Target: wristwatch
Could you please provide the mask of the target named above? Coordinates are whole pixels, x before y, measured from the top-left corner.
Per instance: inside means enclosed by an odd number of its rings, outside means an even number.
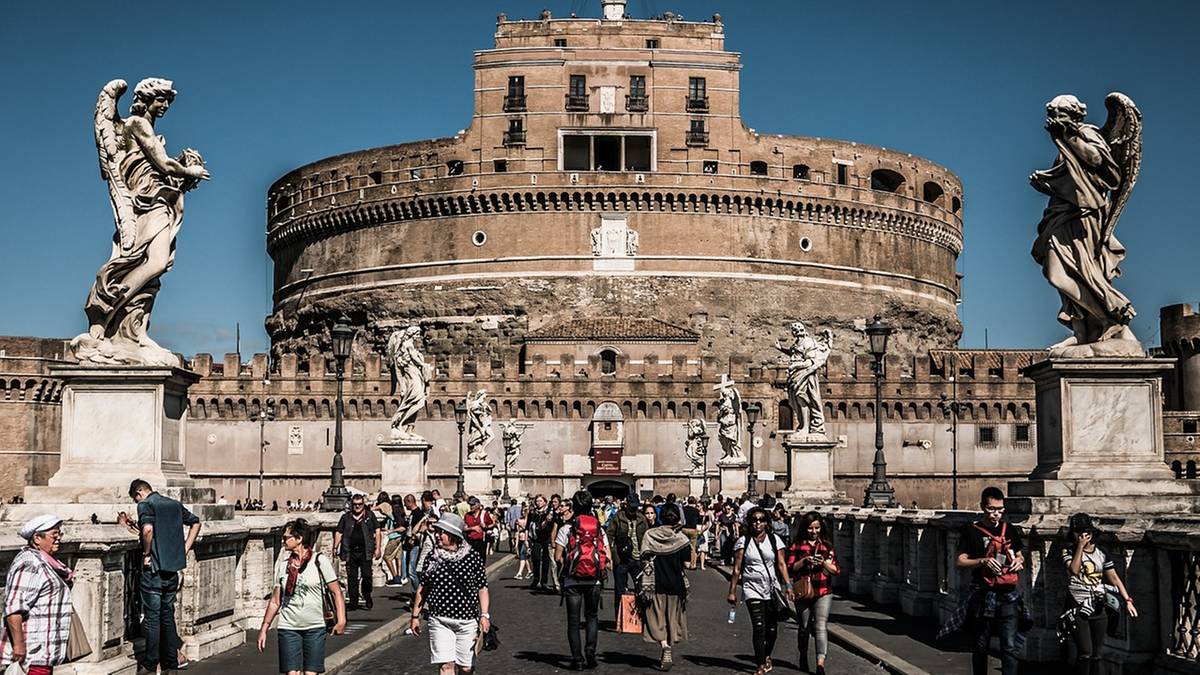
[[[490,622],[490,613],[484,612],[485,613],[481,613],[481,618],[484,619],[488,619]]]

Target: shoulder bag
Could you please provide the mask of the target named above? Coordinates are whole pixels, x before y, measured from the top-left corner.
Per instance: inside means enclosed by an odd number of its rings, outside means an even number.
[[[768,570],[771,589],[770,609],[779,621],[785,621],[792,617],[792,608],[776,577],[776,567],[778,563],[778,548],[773,533],[767,533],[772,545],[773,553],[772,562],[768,564],[760,544],[751,537],[750,541],[754,543],[764,565]]]
[[[315,554],[314,560],[321,583],[323,614],[326,630],[330,632],[337,622],[336,607],[336,603],[333,592],[329,588],[329,584],[325,579],[319,563],[320,558],[320,554]],[[336,578],[334,582],[339,583]]]

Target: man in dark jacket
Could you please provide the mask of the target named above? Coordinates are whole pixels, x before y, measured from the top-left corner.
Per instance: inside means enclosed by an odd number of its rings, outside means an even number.
[[[346,566],[348,581],[348,610],[359,610],[360,587],[363,600],[368,611],[373,607],[372,590],[372,561],[380,559],[382,555],[381,538],[382,534],[377,521],[371,511],[366,508],[364,495],[356,494],[351,497],[351,510],[343,514],[334,533],[334,549]]]
[[[614,607],[619,609],[621,596],[628,588],[632,588],[632,582],[640,572],[641,566],[639,561],[641,541],[650,526],[640,512],[640,499],[632,493],[627,496],[623,507],[618,513],[610,525],[609,533],[612,544],[612,555],[614,574],[614,588],[615,598]]]

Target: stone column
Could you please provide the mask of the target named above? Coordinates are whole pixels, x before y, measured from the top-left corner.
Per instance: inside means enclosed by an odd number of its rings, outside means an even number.
[[[490,463],[482,464],[464,464],[464,488],[467,495],[477,496],[483,501],[492,495],[493,487],[493,473],[494,465]]]
[[[720,481],[720,494],[724,497],[732,497],[737,498],[748,489],[748,478],[747,474],[749,463],[747,459],[733,459],[718,462]]]
[[[822,437],[810,437],[791,434],[783,442],[785,451],[791,454],[791,472],[787,489],[783,494],[783,498],[791,509],[811,505],[839,504],[847,505],[852,502],[845,494],[834,489],[833,466],[831,451],[838,442]]]
[[[427,440],[386,440],[378,444],[382,453],[381,478],[381,490],[393,494],[398,493],[402,494],[411,493],[419,495],[422,491],[428,489],[427,468],[428,453],[432,446]]]

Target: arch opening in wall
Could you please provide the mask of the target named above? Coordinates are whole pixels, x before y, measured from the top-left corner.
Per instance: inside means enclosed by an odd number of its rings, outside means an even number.
[[[960,211],[962,206],[961,199],[955,195],[951,200],[951,211],[956,214]]]
[[[797,164],[792,166],[792,176],[794,180],[810,180],[810,166],[803,164]]]
[[[888,169],[877,169],[871,172],[871,189],[873,190],[894,193],[899,192],[905,182],[904,176],[895,171]]]
[[[940,204],[944,196],[944,190],[941,185],[933,181],[929,181],[924,183],[922,191],[922,195],[925,202],[936,204]]]
[[[605,348],[600,351],[598,355],[600,360],[601,375],[615,375],[617,367],[617,353],[615,349],[609,348]]]
[[[1194,460],[1188,460],[1186,466],[1186,470],[1185,477],[1188,479],[1197,479],[1197,462]]]
[[[764,161],[756,160],[750,162],[749,168],[751,176],[768,176],[768,164]]]

